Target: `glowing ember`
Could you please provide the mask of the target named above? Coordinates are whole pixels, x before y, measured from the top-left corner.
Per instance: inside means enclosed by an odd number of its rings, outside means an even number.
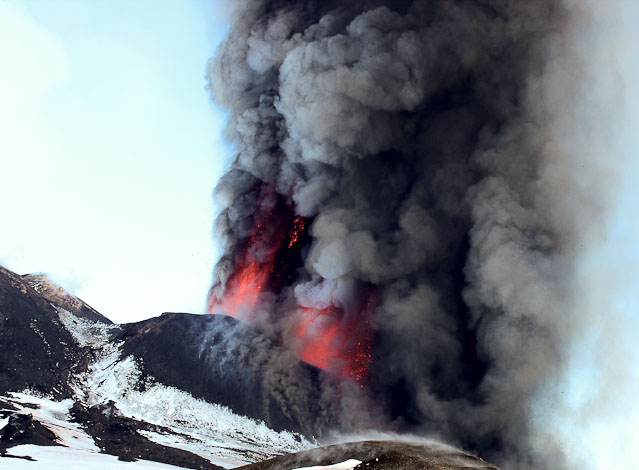
[[[255,308],[258,304],[261,293],[268,289],[270,279],[275,258],[281,242],[272,242],[273,235],[272,225],[273,213],[269,212],[260,216],[260,221],[254,234],[247,240],[242,245],[236,256],[235,264],[236,268],[226,282],[223,296],[219,298],[211,296],[209,303],[209,313],[219,313],[240,318],[249,322],[254,318]]]
[[[289,232],[289,239],[288,248],[292,248],[298,241],[300,236],[305,230],[305,219],[302,217],[296,217],[294,220],[294,225],[293,229]]]
[[[226,289],[226,295],[219,301],[211,302],[209,309],[209,313],[219,313],[241,318],[245,320],[250,320],[254,310],[258,303],[259,296],[267,283],[269,272],[262,266],[256,262],[251,262],[234,273],[228,281],[229,288]]]

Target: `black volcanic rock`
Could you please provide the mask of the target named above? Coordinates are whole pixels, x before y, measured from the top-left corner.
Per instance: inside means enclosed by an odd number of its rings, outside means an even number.
[[[318,369],[297,359],[290,353],[235,319],[227,316],[166,313],[160,317],[124,326],[119,340],[124,340],[123,355],[132,355],[142,360],[141,368],[144,375],[151,376],[160,383],[187,391],[197,398],[227,406],[236,413],[263,421],[274,430],[290,430],[317,437],[330,422],[330,418],[320,412],[321,393],[320,381],[327,380]]]
[[[354,470],[462,470],[466,469],[487,470],[497,470],[497,468],[487,463],[481,459],[447,446],[434,444],[394,441],[362,441],[333,445],[287,455],[240,467],[236,470],[289,470],[295,468],[324,465],[331,465],[353,459],[363,462],[354,468]]]
[[[87,432],[96,439],[96,443],[100,448],[102,452],[118,456],[120,460],[132,462],[141,459],[165,463],[182,467],[200,470],[222,470],[222,467],[214,465],[207,459],[187,451],[170,447],[153,442],[140,434],[138,430],[161,431],[160,427],[151,425],[135,419],[119,416],[115,407],[111,405],[87,407],[76,402],[70,412],[74,418],[81,423]]]
[[[69,385],[70,376],[83,353],[82,349],[60,321],[56,309],[21,276],[0,267],[0,394],[29,388],[44,394],[51,394],[57,398],[69,398],[72,394]]]
[[[8,448],[19,445],[28,444],[43,446],[53,446],[60,445],[56,435],[49,429],[38,421],[34,419],[31,414],[19,413],[14,413],[9,416],[8,424],[0,431],[0,453],[5,453]]]

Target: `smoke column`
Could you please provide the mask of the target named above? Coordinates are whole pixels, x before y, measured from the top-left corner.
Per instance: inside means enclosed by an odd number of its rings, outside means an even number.
[[[227,135],[238,151],[232,167],[219,183],[215,192],[225,206],[215,225],[224,245],[209,298],[209,313],[232,315],[252,324],[283,342],[300,358],[337,377],[343,430],[372,426],[439,437],[507,468],[564,468],[572,464],[563,440],[536,419],[559,401],[557,387],[569,372],[576,336],[593,317],[578,305],[581,258],[596,237],[607,207],[612,173],[591,125],[609,92],[588,89],[589,64],[577,42],[596,9],[591,2],[488,0],[423,1],[238,0],[228,35],[210,64],[209,79],[214,100],[230,111]],[[595,105],[578,107],[586,94]]]

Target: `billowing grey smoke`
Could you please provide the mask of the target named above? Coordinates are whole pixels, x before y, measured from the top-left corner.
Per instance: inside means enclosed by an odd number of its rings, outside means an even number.
[[[530,440],[531,402],[538,389],[558,375],[562,361],[562,344],[573,320],[570,305],[575,236],[579,221],[571,210],[580,205],[580,192],[566,182],[573,161],[554,146],[552,131],[562,96],[548,78],[563,47],[568,18],[558,0],[424,0],[420,1],[238,0],[229,35],[210,64],[210,85],[215,100],[230,111],[228,137],[237,145],[237,158],[217,189],[228,205],[216,224],[224,236],[226,252],[215,273],[218,281],[211,295],[220,297],[237,261],[237,251],[251,234],[263,200],[256,192],[262,183],[273,188],[296,214],[312,220],[310,245],[294,281],[275,295],[317,308],[350,302],[354,284],[372,286],[378,300],[370,321],[375,334],[369,392],[386,427],[438,436],[511,468],[562,468],[561,456],[548,441],[542,450]],[[286,321],[260,307],[286,342]]]

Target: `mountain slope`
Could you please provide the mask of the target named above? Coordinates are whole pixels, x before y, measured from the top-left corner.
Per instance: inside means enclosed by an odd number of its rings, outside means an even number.
[[[69,385],[71,377],[79,369],[82,348],[60,321],[56,307],[34,288],[29,284],[28,280],[12,272],[0,267],[0,353],[0,394],[26,389],[30,389],[62,399],[72,397],[72,391]]]
[[[285,429],[313,429],[281,411],[289,404],[270,398],[260,375],[250,359],[237,354],[240,348],[252,357],[278,357],[283,351],[231,319],[181,314],[170,314],[131,325],[115,325],[83,302],[67,293],[40,275],[20,276],[0,267],[0,412],[5,425],[33,421],[24,417],[24,410],[16,410],[17,396],[27,403],[46,397],[56,403],[70,402],[65,420],[70,424],[78,423],[101,452],[116,454],[121,458],[177,462],[189,468],[217,468],[213,463],[227,468],[310,447],[308,439]],[[300,371],[311,378],[317,373],[310,365],[300,365]]]

